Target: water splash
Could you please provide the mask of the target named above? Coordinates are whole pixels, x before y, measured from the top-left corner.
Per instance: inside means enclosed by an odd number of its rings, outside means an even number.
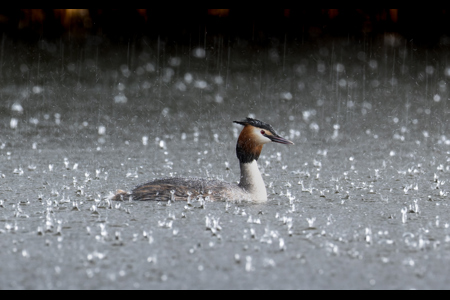
[[[72,201],[72,211],[80,211],[79,206],[77,201]]]
[[[221,231],[222,229],[219,222],[220,222],[220,218],[217,218],[213,216],[207,215],[205,218],[205,224],[206,230],[207,230],[211,231],[213,235],[217,235],[218,231]]]
[[[245,269],[246,272],[251,272],[255,271],[255,267],[254,269],[252,262],[253,261],[251,256],[246,256],[246,260]]]
[[[409,206],[409,211],[410,213],[414,213],[419,214],[420,212],[418,201],[418,199],[414,199],[413,202],[414,203]]]
[[[279,250],[282,251],[286,251],[286,245],[283,238],[279,238]]]
[[[372,244],[373,240],[372,230],[369,228],[365,228],[365,240],[367,244]]]
[[[261,220],[258,218],[253,218],[250,214],[248,220],[247,218],[247,223],[252,224],[261,224]]]
[[[401,209],[402,218],[402,222],[404,225],[407,221],[407,215],[408,209],[405,207]]]
[[[333,126],[334,132],[333,130],[333,134],[331,138],[333,139],[337,139],[339,137],[339,133],[340,125],[338,124],[334,124]]]
[[[316,217],[311,217],[313,218],[306,218],[306,219],[308,223],[308,229],[315,229],[314,224],[316,220]]]
[[[171,229],[173,224],[173,220],[164,220],[162,221],[158,221],[158,226],[164,228]]]

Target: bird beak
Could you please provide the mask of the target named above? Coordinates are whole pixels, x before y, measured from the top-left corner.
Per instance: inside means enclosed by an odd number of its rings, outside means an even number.
[[[279,143],[282,144],[290,145],[294,145],[294,143],[293,142],[283,138],[281,136],[267,135],[267,139],[268,138],[273,142]]]

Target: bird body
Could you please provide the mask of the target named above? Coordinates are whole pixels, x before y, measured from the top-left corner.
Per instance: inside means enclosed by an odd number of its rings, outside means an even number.
[[[267,194],[264,182],[258,167],[257,162],[264,144],[271,142],[286,144],[293,144],[292,142],[283,138],[277,134],[271,125],[251,118],[247,118],[242,121],[235,121],[235,123],[245,126],[239,136],[236,147],[236,153],[240,163],[240,170],[241,172],[239,184],[231,184],[220,180],[201,178],[169,178],[156,180],[137,186],[130,192],[119,190],[116,194],[111,196],[110,199],[119,201],[123,200],[146,201],[150,200],[163,201],[188,201],[200,198],[211,201],[239,201],[262,202],[267,201]]]

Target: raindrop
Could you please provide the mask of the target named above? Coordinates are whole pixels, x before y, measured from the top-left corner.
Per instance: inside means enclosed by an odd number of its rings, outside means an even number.
[[[125,90],[125,85],[122,83],[118,83],[117,88],[120,92],[121,90],[121,92]]]
[[[319,62],[317,66],[317,70],[318,72],[323,73],[326,71],[326,67],[324,63],[320,62]]]
[[[34,86],[32,89],[33,93],[36,94],[40,94],[43,90],[40,86]]]
[[[220,85],[224,83],[224,81],[222,77],[223,76],[216,76],[215,75],[214,80],[217,85]]]
[[[123,93],[120,93],[114,97],[114,102],[119,104],[123,104],[127,103],[128,99],[127,98]]]
[[[173,224],[173,220],[164,220],[162,221],[158,221],[158,226],[162,228],[166,228],[171,229]]]
[[[21,64],[20,67],[20,71],[23,73],[25,73],[29,71],[29,69],[27,65],[25,64]]]
[[[207,88],[208,85],[207,85],[206,81],[202,80],[196,80],[194,84],[195,87],[200,89],[204,89]]]
[[[21,104],[16,102],[16,103],[13,104],[11,108],[12,111],[16,113],[21,114],[23,113],[23,108]]]
[[[339,124],[335,124],[334,126],[333,124],[333,128],[334,130],[332,138],[335,139],[338,137],[339,133],[340,126]]]
[[[144,80],[142,84],[142,88],[144,89],[148,89],[151,88],[152,84],[149,82],[150,81]]]
[[[427,66],[426,69],[425,68],[427,74],[432,75],[434,73],[434,69],[435,70],[433,66]]]
[[[206,52],[205,49],[198,47],[193,50],[193,56],[199,58],[204,58],[206,56]]]
[[[61,114],[57,113],[55,113],[54,116],[56,125],[60,125],[61,121]]]
[[[372,236],[372,232],[370,228],[366,228],[365,231],[365,239],[367,244],[372,244],[373,240]]]
[[[184,76],[184,78],[185,82],[189,84],[192,83],[193,79],[193,78],[192,74],[188,73],[187,72]]]
[[[207,230],[210,230],[215,236],[218,231],[222,230],[222,228],[219,223],[220,219],[221,218],[216,218],[212,216],[210,217],[209,215],[205,217],[205,225]]]
[[[171,57],[169,60],[169,65],[173,67],[178,67],[181,63],[181,58],[177,57]]]
[[[291,93],[289,92],[285,92],[281,94],[281,98],[285,100],[292,100],[293,97]]]
[[[102,125],[101,124],[98,128],[98,134],[101,135],[105,135],[106,131],[106,127]]]
[[[16,129],[18,125],[18,119],[14,118],[11,118],[10,123],[10,128],[12,129]]]
[[[41,236],[44,235],[44,231],[42,227],[40,226],[38,226],[37,231],[37,235]]]
[[[276,264],[274,260],[270,258],[265,258],[263,262],[263,266],[267,268],[268,267],[272,267],[272,268],[276,267]]]
[[[97,209],[97,206],[96,205],[92,205],[90,209],[91,213],[94,215],[98,215],[99,213]]]
[[[13,173],[18,175],[21,176],[25,173],[24,172],[22,168],[18,168],[14,169]]]
[[[283,238],[279,238],[279,249],[280,251],[284,251],[286,250],[286,246]]]
[[[142,144],[145,146],[149,145],[148,144],[148,136],[143,136],[142,139]]]
[[[223,97],[221,95],[217,94],[216,96],[215,94],[215,102],[218,103],[223,103]]]
[[[151,256],[150,255],[147,259],[148,264],[149,263],[156,264],[157,262],[157,256],[155,255]]]
[[[235,262],[239,264],[241,261],[240,255],[239,254],[235,254],[234,256]]]
[[[344,71],[345,69],[344,65],[340,63],[337,63],[335,66],[335,70],[340,73]]]
[[[167,83],[169,83],[171,81],[172,77],[175,73],[175,71],[171,68],[165,68],[164,70],[163,68],[163,73],[162,80]]]
[[[99,224],[100,229],[101,231],[101,235],[102,237],[106,237],[108,236],[108,232],[106,230],[106,225],[104,224]]]
[[[403,260],[403,263],[404,265],[414,267],[415,265],[415,261],[411,258],[407,258]]]
[[[246,256],[246,261],[245,268],[246,272],[253,272],[255,270],[253,266],[252,265],[252,257],[250,256]]]
[[[80,211],[79,206],[78,208],[78,203],[77,201],[73,201],[72,204],[72,211]]]
[[[407,221],[407,213],[408,209],[405,207],[401,209],[402,219],[402,223],[406,223]]]
[[[186,91],[186,85],[182,82],[180,81],[175,84],[176,89],[177,89],[182,92]]]
[[[139,76],[142,76],[145,72],[144,68],[140,67],[139,66],[136,70],[136,74]]]
[[[145,66],[145,70],[150,73],[155,72],[155,70],[156,70],[154,65],[151,63],[147,63]]]
[[[169,113],[170,109],[167,107],[165,107],[161,112],[161,113],[163,117],[167,117]]]
[[[279,61],[280,57],[278,53],[277,49],[273,49],[273,48],[269,50],[269,58],[270,58],[272,62],[277,63]]]

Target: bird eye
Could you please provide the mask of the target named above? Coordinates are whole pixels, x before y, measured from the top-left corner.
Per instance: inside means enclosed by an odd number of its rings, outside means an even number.
[[[265,131],[263,130],[261,130],[261,134],[264,135],[265,135]]]

